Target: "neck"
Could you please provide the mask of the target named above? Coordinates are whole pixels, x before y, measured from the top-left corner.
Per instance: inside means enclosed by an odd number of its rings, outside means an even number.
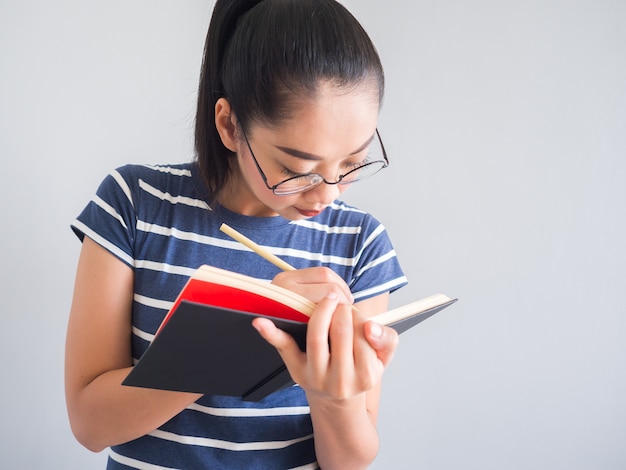
[[[216,201],[224,207],[231,211],[245,216],[262,217],[270,217],[278,215],[260,201],[256,197],[242,176],[238,168],[233,168],[223,189],[216,195]]]

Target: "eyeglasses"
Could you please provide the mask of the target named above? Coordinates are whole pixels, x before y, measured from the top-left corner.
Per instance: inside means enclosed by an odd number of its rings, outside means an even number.
[[[376,133],[383,159],[377,159],[363,164],[339,176],[337,181],[332,182],[325,179],[322,175],[315,173],[311,173],[293,176],[282,181],[272,186],[269,185],[267,178],[260,166],[252,149],[245,132],[241,129],[247,145],[258,170],[267,188],[272,191],[275,195],[282,196],[292,195],[310,190],[324,183],[331,185],[340,184],[345,185],[360,181],[373,175],[389,165],[388,158],[377,128]]]

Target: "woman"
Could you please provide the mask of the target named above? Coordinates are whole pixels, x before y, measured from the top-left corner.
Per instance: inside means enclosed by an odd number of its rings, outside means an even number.
[[[386,310],[389,293],[406,283],[385,229],[371,216],[336,199],[352,183],[372,175],[389,164],[376,128],[384,88],[383,72],[376,50],[359,24],[345,8],[331,0],[217,1],[208,32],[199,91],[196,125],[197,161],[190,164],[124,167],[110,173],[72,227],[83,242],[67,336],[66,357],[66,394],[71,426],[79,442],[95,452],[111,446],[108,468],[367,468],[379,449],[376,425],[381,378],[398,342],[394,331],[366,321],[368,317]],[[268,342],[277,348],[298,386],[272,394],[259,403],[246,403],[237,398],[124,387],[119,384],[147,347],[165,314],[190,274],[203,263],[266,279],[304,295],[319,304],[309,323],[306,354],[301,353],[291,338],[268,321],[256,320],[253,325]],[[276,268],[223,235],[218,228],[225,221],[299,269],[278,274]]]

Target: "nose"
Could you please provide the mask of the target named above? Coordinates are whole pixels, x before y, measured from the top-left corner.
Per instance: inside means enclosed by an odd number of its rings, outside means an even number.
[[[339,195],[341,191],[338,184],[328,184],[323,182],[311,190],[304,192],[303,194],[306,201],[312,204],[318,204],[326,206],[333,202]]]

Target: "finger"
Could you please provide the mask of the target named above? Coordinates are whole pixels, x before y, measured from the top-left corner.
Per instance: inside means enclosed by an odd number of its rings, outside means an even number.
[[[255,318],[252,322],[253,326],[265,340],[277,350],[291,374],[293,379],[298,382],[297,377],[301,376],[300,372],[306,361],[305,355],[300,349],[293,337],[284,331],[276,327],[272,321],[266,318]]]
[[[329,268],[323,267],[314,267],[302,269],[282,272],[276,275],[272,281],[272,283],[296,292],[317,303],[328,295],[333,293],[339,296],[340,302],[352,304],[354,300],[349,288],[343,279]]]
[[[309,320],[307,330],[307,359],[310,365],[318,374],[322,374],[327,367],[330,359],[329,331],[333,315],[338,305],[338,296],[331,293],[319,302]]]
[[[332,317],[329,334],[331,350],[331,365],[334,370],[333,372],[341,377],[345,377],[352,376],[352,372],[354,367],[354,328],[352,312],[349,306],[345,305],[338,305]]]
[[[377,356],[385,367],[390,363],[392,359],[399,342],[399,338],[398,334],[394,329],[384,326],[372,321],[368,321],[365,325],[365,336],[369,344],[376,352]]]
[[[384,366],[382,360],[378,357],[377,352],[372,346],[366,337],[364,323],[355,318],[355,322],[357,325],[354,330],[355,331],[354,344],[354,357],[355,379],[356,386],[362,391],[367,391],[372,389],[381,381],[384,370]],[[360,316],[355,313],[354,317]]]

